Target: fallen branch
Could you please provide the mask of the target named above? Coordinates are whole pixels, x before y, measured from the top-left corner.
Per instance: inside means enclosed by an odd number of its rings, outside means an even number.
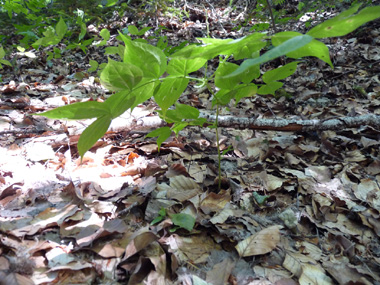
[[[371,126],[380,129],[380,115],[370,114],[352,117],[340,117],[321,120],[315,119],[310,120],[294,119],[259,119],[242,117],[226,116],[219,116],[218,121],[218,126],[228,128],[243,129],[266,130],[289,131],[297,132],[302,131],[306,131],[341,130],[347,128],[355,128],[363,126]],[[144,134],[163,126],[168,125],[158,116],[146,116],[135,121],[127,120],[122,120],[110,127],[109,131],[117,132],[127,130],[131,133],[140,133]],[[11,134],[27,134],[36,133],[36,134],[44,132],[46,130],[34,129],[21,129],[17,130],[0,131],[0,135]],[[211,123],[206,123],[205,126],[210,126],[215,119],[215,115],[210,115],[205,113],[201,113],[200,117],[207,119]]]
[[[292,132],[306,131],[341,130],[347,128],[355,128],[363,126],[371,126],[380,129],[380,115],[370,114],[352,117],[338,117],[325,119],[321,120],[317,119],[308,120],[296,119],[259,119],[242,117],[228,116],[219,116],[218,121],[218,127],[241,129],[267,130],[288,131],[294,131]],[[138,121],[133,123],[125,121],[124,123],[120,122],[116,128],[111,126],[110,130],[117,131],[128,129],[133,132],[147,133],[154,129],[168,125],[157,116],[150,116],[148,117],[140,118]],[[206,123],[205,126],[210,126],[215,120],[215,115],[212,115],[201,112],[200,117],[207,119],[209,123]]]
[[[226,116],[219,116],[218,121],[218,126],[239,129],[271,130],[284,131],[306,131],[341,130],[345,128],[355,128],[363,126],[371,126],[376,128],[380,128],[380,115],[370,114],[352,117],[339,117],[321,120],[317,119],[308,120],[296,119],[259,119],[242,117]],[[215,121],[215,115],[202,114],[201,116],[209,121]]]

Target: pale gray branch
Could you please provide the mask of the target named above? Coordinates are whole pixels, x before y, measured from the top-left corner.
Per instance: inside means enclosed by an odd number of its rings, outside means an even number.
[[[380,115],[370,114],[352,117],[340,117],[321,120],[317,119],[308,120],[296,119],[259,119],[243,117],[227,116],[219,116],[218,123],[218,127],[225,127],[239,129],[273,130],[286,131],[294,131],[339,130],[346,128],[355,128],[363,126],[371,126],[376,128],[380,128]],[[215,115],[208,115],[203,113],[201,116],[205,118],[210,122],[215,121]]]

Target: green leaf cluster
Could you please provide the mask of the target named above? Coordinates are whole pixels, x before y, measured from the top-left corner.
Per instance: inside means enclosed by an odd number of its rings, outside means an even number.
[[[109,59],[100,76],[101,83],[108,89],[115,93],[103,103],[95,102],[76,103],[39,114],[53,119],[85,119],[92,118],[96,119],[82,134],[78,143],[78,149],[81,156],[105,133],[112,120],[126,111],[131,109],[153,97],[160,108],[159,115],[172,126],[153,130],[147,137],[157,137],[158,148],[173,133],[177,133],[188,125],[202,126],[206,123],[205,119],[199,118],[199,110],[194,107],[176,102],[192,80],[205,86],[213,93],[212,106],[227,105],[232,100],[236,103],[243,98],[261,94],[273,94],[284,84],[280,81],[296,72],[298,61],[292,61],[273,70],[269,70],[262,75],[262,85],[254,82],[261,77],[260,65],[282,56],[292,59],[298,59],[309,56],[317,57],[333,67],[327,46],[317,39],[321,38],[341,36],[351,32],[363,24],[380,17],[380,5],[358,11],[358,5],[315,27],[305,35],[295,32],[281,32],[270,37],[261,33],[256,33],[237,39],[222,39],[200,38],[201,45],[189,45],[169,55],[165,54],[161,49],[138,39],[134,40],[120,32],[118,38],[125,44],[108,50],[110,54],[119,54],[121,61]],[[207,67],[208,62],[218,56],[220,64],[213,75],[206,74],[202,77],[192,77],[193,73]],[[61,37],[67,30],[62,23],[55,28],[55,32],[49,32],[52,37]],[[137,35],[143,33],[144,29],[140,31],[129,25],[129,32]],[[108,40],[109,34],[102,30],[103,44]],[[269,39],[273,47],[265,52],[261,51],[268,46]],[[236,64],[236,60],[244,60],[240,65]],[[215,85],[216,91],[212,88],[212,81]]]
[[[44,46],[55,45],[59,43],[63,38],[65,35],[67,31],[67,26],[63,19],[61,17],[54,29],[52,26],[48,26],[43,34],[44,36],[32,44],[32,46],[36,49],[40,46]]]

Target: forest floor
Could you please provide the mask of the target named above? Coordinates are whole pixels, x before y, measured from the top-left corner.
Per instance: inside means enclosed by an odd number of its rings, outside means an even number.
[[[106,62],[107,58],[99,47],[91,47],[86,56],[80,51],[67,51],[63,58],[47,63],[45,50],[38,51],[34,59],[19,55],[16,69],[4,68],[0,88],[0,284],[376,284],[380,284],[380,129],[376,122],[362,122],[357,127],[297,132],[249,129],[220,128],[219,140],[223,153],[221,165],[224,179],[220,191],[217,186],[218,160],[215,129],[191,127],[185,129],[162,144],[160,153],[154,139],[144,138],[152,127],[163,123],[155,113],[156,107],[153,101],[139,106],[114,121],[106,135],[87,153],[81,164],[76,145],[80,134],[92,121],[59,121],[29,115],[56,107],[89,99],[104,100],[109,93],[99,84],[95,74],[86,74],[89,59]],[[347,36],[326,40],[335,69],[314,58],[303,59],[295,74],[284,80],[284,92],[278,96],[265,95],[242,99],[240,103],[221,110],[221,116],[280,119],[319,120],[350,118],[380,114],[380,20],[366,24]],[[141,14],[109,23],[112,34],[126,26],[143,22],[147,26],[165,26],[158,33],[168,37],[170,45],[175,46],[184,41],[194,42],[196,37],[238,38],[247,34],[255,22],[246,20],[245,1],[237,1],[235,10],[220,1],[184,1],[179,7],[189,12],[189,17],[155,15],[145,18]],[[210,94],[205,90],[191,86],[179,100],[205,111],[212,112]],[[191,231],[178,226],[179,212],[195,217],[195,226]],[[278,30],[307,31],[303,22],[294,22],[276,26]],[[263,72],[287,63],[290,59],[281,58],[262,65]],[[335,10],[321,16],[326,19],[334,16]],[[248,26],[234,29],[245,20]],[[153,34],[155,28],[146,33],[145,38]],[[162,219],[157,224],[150,223],[157,218]],[[324,20],[316,17],[316,23]]]

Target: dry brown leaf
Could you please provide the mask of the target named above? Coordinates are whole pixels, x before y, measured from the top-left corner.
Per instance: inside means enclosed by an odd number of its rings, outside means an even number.
[[[267,180],[266,182],[267,190],[270,191],[278,190],[283,184],[285,180],[286,179],[283,179],[273,175],[267,175]]]
[[[208,259],[210,254],[212,250],[219,250],[222,248],[217,244],[215,243],[213,239],[204,233],[205,234],[190,236],[192,237],[182,237],[176,234],[171,235],[170,237],[165,240],[165,242],[169,247],[169,252],[173,252],[180,263],[187,262],[191,261],[196,264],[204,262]]]
[[[207,274],[206,281],[211,284],[228,284],[228,279],[235,264],[235,263],[230,260],[228,257],[221,262],[215,265],[212,270],[207,272]]]
[[[157,236],[154,233],[150,232],[144,232],[134,238],[128,245],[126,249],[124,258],[122,259],[124,260],[128,259],[128,258],[146,247],[154,241],[157,240]]]
[[[167,171],[165,175],[169,178],[174,177],[179,175],[183,175],[184,176],[189,177],[189,172],[188,174],[186,167],[181,164],[174,164],[170,166],[168,171]]]
[[[36,233],[45,228],[55,226],[59,226],[63,223],[65,219],[71,216],[76,213],[80,209],[75,205],[68,205],[63,208],[59,209],[60,208],[48,208],[44,211],[38,214],[28,226],[23,227],[19,227],[18,228],[16,224],[16,229],[11,232],[17,236],[32,235]]]
[[[332,261],[328,260],[323,262],[323,265],[327,272],[335,279],[338,284],[346,284],[358,282],[358,283],[368,285],[372,284],[372,283],[362,276],[354,266],[352,266],[343,260],[337,260],[334,258],[332,258]]]
[[[193,179],[180,175],[181,176],[177,176],[170,178],[170,189],[168,189],[167,194],[167,198],[171,199],[175,199],[181,202],[189,199],[200,193],[201,191],[200,187]]]
[[[216,215],[212,218],[210,220],[211,223],[216,224],[221,224],[225,222],[230,216],[234,216],[234,210],[226,207],[220,213]]]
[[[25,276],[21,275],[17,273],[8,273],[1,271],[0,274],[0,279],[1,283],[0,284],[15,285],[31,285],[35,284],[32,280]]]
[[[280,229],[283,227],[280,225],[275,225],[267,228],[253,235],[238,243],[235,248],[238,250],[239,256],[244,257],[265,254],[273,250],[277,245],[280,241]]]
[[[316,285],[333,284],[332,280],[325,273],[324,269],[312,258],[302,254],[295,252],[290,253],[286,254],[283,264],[284,267],[299,278],[299,284],[314,284]]]
[[[230,191],[221,190],[219,194],[212,192],[203,200],[200,207],[205,214],[209,214],[211,212],[218,212],[224,208],[227,203],[231,201]]]

